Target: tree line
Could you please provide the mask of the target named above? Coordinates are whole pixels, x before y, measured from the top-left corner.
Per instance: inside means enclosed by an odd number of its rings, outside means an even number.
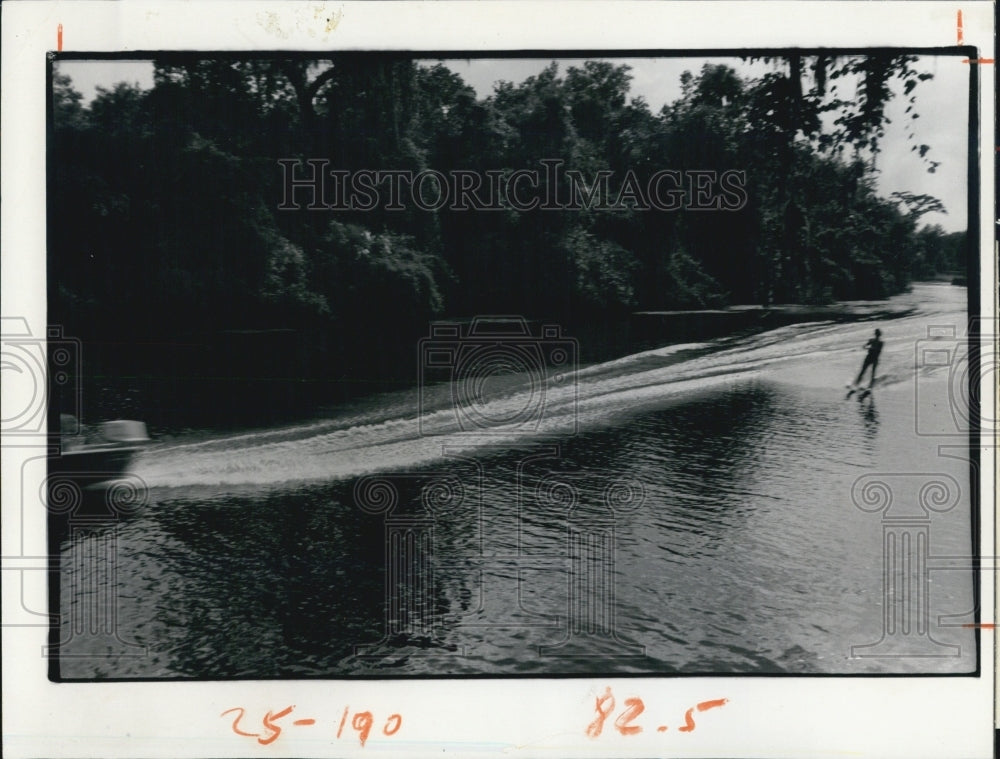
[[[49,278],[50,318],[75,334],[107,342],[182,344],[186,335],[287,329],[308,337],[316,366],[297,373],[379,376],[400,360],[412,363],[412,343],[435,317],[512,312],[573,325],[637,310],[885,297],[905,290],[911,280],[965,267],[964,235],[920,225],[923,214],[944,209],[936,198],[906,192],[883,198],[876,190],[874,160],[886,131],[885,106],[892,97],[906,97],[914,119],[920,73],[915,56],[887,56],[793,56],[774,60],[771,73],[751,79],[720,63],[681,76],[681,96],[655,113],[642,98],[631,97],[628,63],[595,60],[561,70],[555,62],[519,84],[501,82],[484,98],[444,64],[391,56],[340,55],[325,59],[174,58],[155,61],[152,89],[119,83],[85,104],[67,76],[54,69],[50,172]],[[618,199],[632,180],[644,189],[665,168],[683,175],[740,173],[745,196],[737,208],[664,210],[633,204],[555,209],[502,207],[486,212],[418,207],[323,210],[288,207],[283,162],[318,160],[347,176],[374,170],[505,175],[558,161],[563,173],[556,180],[541,172],[535,192],[573,195],[593,177]],[[910,128],[914,159],[933,171],[936,165]],[[858,90],[850,99],[835,94],[849,82]]]

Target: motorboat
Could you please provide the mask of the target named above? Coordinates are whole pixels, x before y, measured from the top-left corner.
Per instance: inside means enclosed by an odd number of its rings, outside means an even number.
[[[150,440],[144,422],[132,420],[115,420],[107,421],[88,429],[80,430],[75,418],[65,414],[61,418],[60,452],[49,458],[49,474],[66,476],[84,488],[101,487],[125,476],[134,457]]]

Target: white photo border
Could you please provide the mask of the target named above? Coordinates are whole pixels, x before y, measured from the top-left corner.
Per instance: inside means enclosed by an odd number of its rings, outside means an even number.
[[[864,757],[985,756],[992,755],[996,651],[994,631],[982,630],[979,677],[730,677],[352,681],[346,680],[55,684],[47,679],[46,627],[3,627],[4,754],[9,757],[123,757],[352,756],[374,752],[419,757],[450,754],[493,756],[749,756],[797,757],[843,753]],[[31,2],[3,4],[0,248],[3,315],[46,324],[46,55],[61,42],[66,52],[177,51],[402,51],[631,50],[850,47],[934,48],[956,45],[956,17],[963,12],[963,44],[976,47],[981,59],[994,59],[993,4],[979,0],[962,2],[604,2],[292,2]],[[610,729],[600,741],[584,735],[596,701],[609,685],[621,699],[635,692],[664,712],[682,713],[694,703],[726,697],[727,707],[712,714],[712,724],[682,737],[677,732],[623,736]],[[968,64],[980,69],[980,303],[983,315],[996,315],[994,225],[994,65]],[[21,524],[21,461],[39,451],[5,445],[3,452],[3,555],[27,554],[24,545],[45,548],[44,508]],[[984,428],[981,449],[981,622],[995,622],[995,431]],[[271,746],[235,735],[220,714],[236,705],[247,708],[247,718],[291,705],[328,726],[311,733],[289,731]],[[405,715],[406,733],[391,739],[373,735],[365,748],[332,738],[344,706]],[[984,383],[981,396],[986,408],[996,407],[996,390]],[[37,607],[47,608],[42,585]]]

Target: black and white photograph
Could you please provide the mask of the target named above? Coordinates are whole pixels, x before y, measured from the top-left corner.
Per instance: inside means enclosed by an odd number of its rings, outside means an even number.
[[[973,555],[969,461],[939,461],[940,437],[963,433],[961,342],[968,324],[970,260],[967,226],[968,69],[948,58],[895,51],[747,53],[743,56],[429,59],[367,54],[326,57],[168,56],[161,60],[61,60],[53,62],[48,320],[79,341],[80,367],[70,367],[60,409],[62,454],[50,463],[49,501],[105,490],[115,545],[115,630],[76,634],[107,561],[108,530],[61,501],[55,521],[66,521],[59,585],[58,678],[287,677],[609,674],[771,674],[970,673],[977,669],[972,567],[920,578],[935,554]],[[899,489],[914,489],[897,532],[889,530]]]
[[[4,380],[29,401],[4,408],[5,445],[39,441],[14,470],[20,517],[44,523],[44,557],[18,570],[19,617],[43,636],[39,665],[52,688],[308,682],[350,687],[486,687],[578,682],[572,744],[626,756],[659,740],[678,756],[739,705],[732,688],[789,688],[817,678],[839,688],[979,681],[993,666],[992,558],[982,551],[993,522],[993,449],[996,321],[981,250],[981,101],[993,74],[950,6],[943,45],[766,45],[749,33],[741,46],[530,47],[390,49],[292,44],[286,49],[66,49],[60,24],[44,63],[43,277],[44,322],[4,309]],[[224,698],[209,717],[230,751],[323,732],[327,751],[432,749],[412,736],[410,711],[354,702],[322,715],[285,696],[257,705]],[[652,685],[665,679],[693,695],[658,709]],[[342,15],[317,4],[314,21],[334,35]]]

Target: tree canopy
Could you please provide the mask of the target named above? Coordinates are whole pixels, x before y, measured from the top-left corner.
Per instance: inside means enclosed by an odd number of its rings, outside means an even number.
[[[444,64],[386,55],[340,55],[327,59],[173,59],[156,62],[152,90],[121,84],[100,91],[87,107],[64,74],[53,76],[53,173],[50,235],[51,307],[53,318],[77,333],[107,339],[172,339],[201,330],[290,328],[314,335],[328,361],[356,373],[384,361],[385,346],[410,346],[433,317],[512,312],[571,323],[647,309],[885,297],[904,290],[913,278],[963,267],[962,245],[938,227],[920,227],[921,215],[944,209],[937,199],[913,193],[877,194],[873,160],[885,135],[885,104],[897,93],[908,100],[908,115],[916,119],[916,87],[927,78],[913,56],[796,56],[777,59],[771,72],[751,79],[720,63],[683,75],[681,96],[654,114],[643,99],[630,97],[631,68],[620,61],[589,61],[562,71],[555,62],[520,83],[501,82],[484,98]],[[414,207],[281,210],[286,178],[278,161],[291,159],[306,173],[309,159],[351,177],[371,169],[507,177],[519,170],[538,171],[538,197],[613,199],[615,203],[569,203],[557,208],[513,208],[509,202],[487,211]],[[717,205],[691,208],[697,192],[726,174],[733,183]],[[652,187],[674,189],[686,198],[679,208],[649,207]],[[933,170],[926,145],[914,144],[914,158]],[[853,100],[837,88],[851,78],[862,95]]]

